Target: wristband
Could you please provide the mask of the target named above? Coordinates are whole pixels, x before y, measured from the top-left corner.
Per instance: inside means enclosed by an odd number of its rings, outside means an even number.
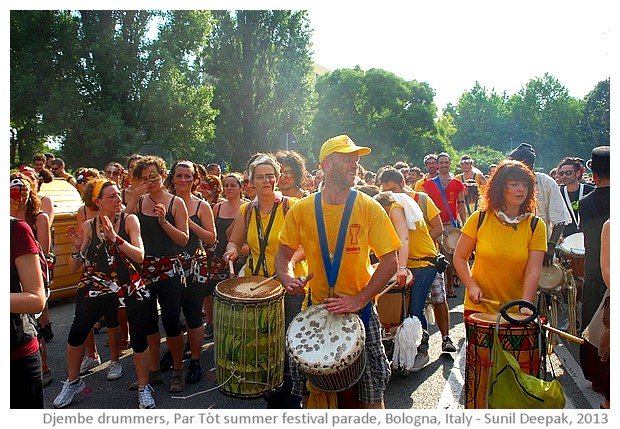
[[[465,201],[463,200],[459,200],[456,202],[460,204],[461,203],[463,203],[464,205]]]
[[[407,267],[405,266],[399,266],[398,269],[407,269]]]
[[[125,240],[121,237],[118,235],[117,235],[114,242],[115,245],[120,246],[125,243]]]
[[[557,243],[552,241],[548,241],[548,245],[551,244],[555,247],[557,246]]]

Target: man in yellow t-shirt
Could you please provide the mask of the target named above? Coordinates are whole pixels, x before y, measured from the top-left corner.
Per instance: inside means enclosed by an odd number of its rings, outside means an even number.
[[[280,237],[280,245],[276,259],[276,273],[288,293],[300,293],[308,282],[309,303],[324,303],[326,310],[341,314],[362,312],[366,333],[365,351],[367,362],[363,375],[357,385],[359,398],[364,408],[384,408],[384,393],[391,374],[390,366],[381,341],[381,327],[374,303],[376,295],[383,289],[396,272],[398,266],[396,253],[401,243],[386,213],[378,202],[361,192],[355,194],[348,224],[342,225],[346,232],[341,254],[335,255],[337,241],[346,206],[356,179],[360,157],[371,152],[370,148],[356,145],[347,135],[341,135],[328,140],[322,145],[319,157],[324,173],[324,185],[320,193],[313,194],[301,200],[288,211]],[[330,286],[321,248],[318,224],[317,206],[322,212],[325,228],[324,236],[329,253],[330,263],[341,257],[336,283]],[[308,264],[308,277],[295,277],[291,262],[294,252],[299,246],[303,246]],[[306,407],[309,393],[306,387],[305,377],[296,365],[292,365],[294,382],[293,393],[303,396]],[[374,273],[369,258],[371,250],[380,261]]]

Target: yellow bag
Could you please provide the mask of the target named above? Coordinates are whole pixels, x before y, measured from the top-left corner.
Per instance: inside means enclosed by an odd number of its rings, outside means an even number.
[[[492,367],[489,374],[488,395],[488,404],[490,408],[497,409],[562,409],[565,405],[565,397],[559,380],[545,381],[534,376],[523,373],[516,359],[509,353],[503,350],[498,334],[499,319],[495,329],[492,353]]]

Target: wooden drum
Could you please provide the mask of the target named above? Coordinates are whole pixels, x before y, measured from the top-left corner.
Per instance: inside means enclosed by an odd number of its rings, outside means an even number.
[[[219,390],[226,395],[243,399],[250,399],[264,397],[281,387],[283,383],[285,354],[284,347],[284,289],[277,281],[273,280],[253,291],[249,289],[266,279],[263,277],[238,277],[221,281],[216,287],[214,293],[214,355],[216,370],[216,377]]]
[[[475,313],[470,316],[466,323],[466,337],[467,341],[466,354],[465,383],[466,390],[465,403],[465,408],[482,409],[486,408],[486,394],[489,375],[489,371],[492,365],[491,352],[493,345],[495,326],[497,322],[498,313]],[[498,332],[503,349],[515,357],[523,372],[532,375],[538,376],[542,363],[539,348],[539,328],[535,323],[523,324],[511,324],[502,318]],[[510,314],[514,319],[525,318],[518,314]]]
[[[292,359],[315,387],[324,391],[333,392],[343,391],[356,384],[362,376],[365,368],[365,328],[360,318],[355,314],[336,314],[325,309],[323,303],[309,307],[297,315],[288,327],[286,338],[287,351]]]

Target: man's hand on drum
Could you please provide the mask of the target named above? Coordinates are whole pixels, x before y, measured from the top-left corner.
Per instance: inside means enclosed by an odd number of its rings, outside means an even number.
[[[314,273],[309,273],[308,276],[291,277],[289,281],[284,284],[285,290],[286,288],[287,293],[294,294],[301,294],[305,293],[305,286],[308,281],[314,276]]]
[[[339,293],[335,293],[335,298],[327,298],[324,300],[325,308],[326,310],[334,312],[338,314],[351,313],[356,313],[366,306],[366,302],[360,302],[360,299],[356,296],[350,296]]]

